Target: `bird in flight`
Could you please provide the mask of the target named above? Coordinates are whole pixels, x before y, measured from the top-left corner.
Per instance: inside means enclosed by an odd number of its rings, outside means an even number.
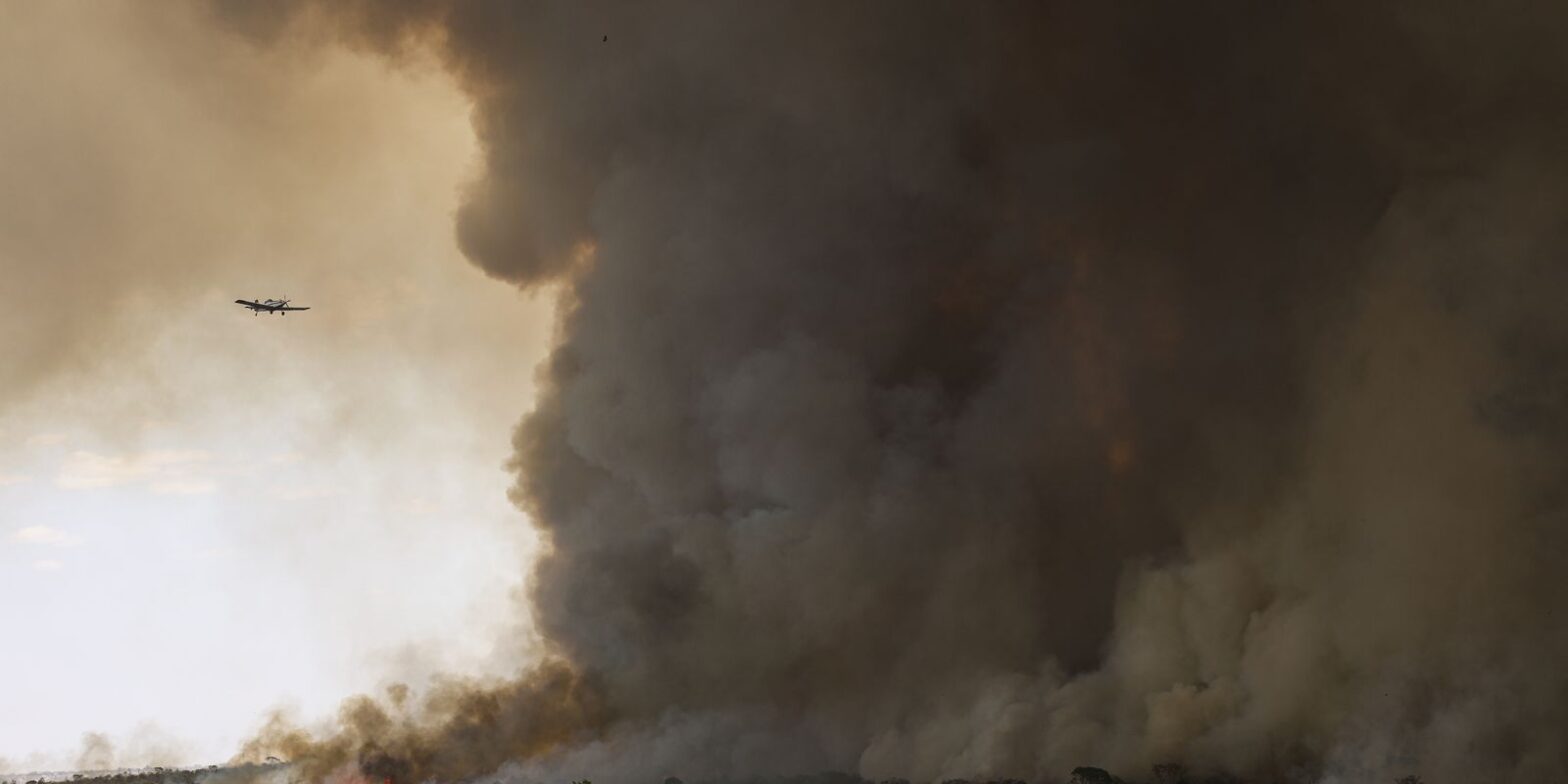
[[[309,307],[289,306],[289,299],[268,299],[266,300],[235,300],[235,304],[239,304],[248,308],[253,311],[253,315],[258,315],[262,312],[273,313],[284,315],[289,311],[298,311],[309,310]]]

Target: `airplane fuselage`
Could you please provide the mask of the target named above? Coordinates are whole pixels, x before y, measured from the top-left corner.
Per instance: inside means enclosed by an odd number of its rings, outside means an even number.
[[[285,315],[290,311],[298,311],[309,310],[309,307],[290,306],[288,299],[268,299],[259,301],[235,300],[235,304],[239,304],[253,311],[253,315],[258,315],[263,312]]]

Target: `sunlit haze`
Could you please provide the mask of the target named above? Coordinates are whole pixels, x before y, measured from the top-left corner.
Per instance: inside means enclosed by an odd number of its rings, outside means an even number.
[[[478,162],[468,103],[438,68],[414,58],[398,64],[340,47],[279,53],[215,33],[203,11],[180,4],[3,3],[0,14],[0,336],[0,770],[56,769],[96,761],[79,759],[84,732],[107,734],[119,765],[221,762],[274,707],[324,717],[348,694],[397,680],[417,682],[435,670],[483,674],[517,666],[519,576],[535,545],[530,528],[506,497],[510,428],[530,404],[531,372],[551,334],[548,301],[487,279],[456,249],[451,217]],[[287,316],[254,316],[232,300],[288,296],[311,311]]]

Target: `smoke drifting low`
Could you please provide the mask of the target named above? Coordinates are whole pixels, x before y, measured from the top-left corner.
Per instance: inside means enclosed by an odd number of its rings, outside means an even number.
[[[364,696],[344,703],[340,717],[341,731],[324,741],[296,727],[281,716],[272,717],[262,731],[241,750],[240,758],[260,759],[277,752],[299,761],[302,775],[317,781],[348,763],[371,781],[447,781],[472,777],[476,771],[491,771],[512,760],[534,758],[602,733],[612,718],[599,690],[563,663],[543,662],[511,684],[483,686],[460,681],[441,681],[415,711],[405,687],[393,686],[382,703]]]
[[[456,222],[464,252],[492,276],[525,287],[560,283],[563,313],[539,404],[515,432],[516,498],[551,542],[531,581],[532,612],[556,659],[504,687],[453,685],[420,710],[351,702],[342,734],[324,741],[277,726],[254,744],[397,781],[592,776],[597,780],[747,776],[837,767],[870,776],[1061,778],[1077,764],[1138,773],[1161,761],[1247,777],[1361,781],[1418,771],[1432,781],[1543,781],[1568,769],[1568,626],[1554,599],[1568,555],[1564,502],[1568,320],[1564,314],[1568,140],[1564,14],[1552,4],[1518,2],[1481,17],[1461,4],[683,4],[457,2],[223,7],[226,22],[259,39],[322,33],[391,53],[434,45],[473,100],[488,167]]]

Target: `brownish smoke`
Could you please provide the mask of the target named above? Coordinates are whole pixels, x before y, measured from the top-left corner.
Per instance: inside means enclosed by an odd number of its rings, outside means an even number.
[[[225,19],[258,38],[325,32],[385,51],[431,44],[473,97],[488,168],[456,222],[464,252],[492,276],[521,285],[563,284],[562,324],[539,404],[516,432],[517,499],[551,541],[530,592],[539,629],[566,660],[520,682],[593,682],[592,700],[526,685],[454,691],[489,720],[435,703],[403,718],[354,702],[341,735],[302,747],[305,756],[407,781],[499,774],[510,779],[724,777],[839,767],[874,775],[1060,778],[1076,764],[1145,771],[1153,763],[1295,780],[1366,780],[1419,770],[1433,780],[1542,781],[1568,764],[1567,624],[1551,605],[1565,558],[1568,321],[1561,315],[1568,197],[1568,26],[1558,6],[1521,2],[1482,17],[1460,4],[995,3],[533,4],[454,2],[233,7]]]
[[[500,766],[507,761],[537,757],[569,744],[597,737],[613,718],[610,709],[594,684],[561,661],[546,661],[513,681],[497,685],[480,685],[457,680],[439,682],[420,706],[407,705],[407,689],[394,685],[383,702],[361,696],[345,702],[340,712],[336,732],[321,739],[276,715],[241,751],[238,759],[259,760],[278,753],[297,763],[299,774],[314,782],[347,768],[369,784],[459,780]]]

